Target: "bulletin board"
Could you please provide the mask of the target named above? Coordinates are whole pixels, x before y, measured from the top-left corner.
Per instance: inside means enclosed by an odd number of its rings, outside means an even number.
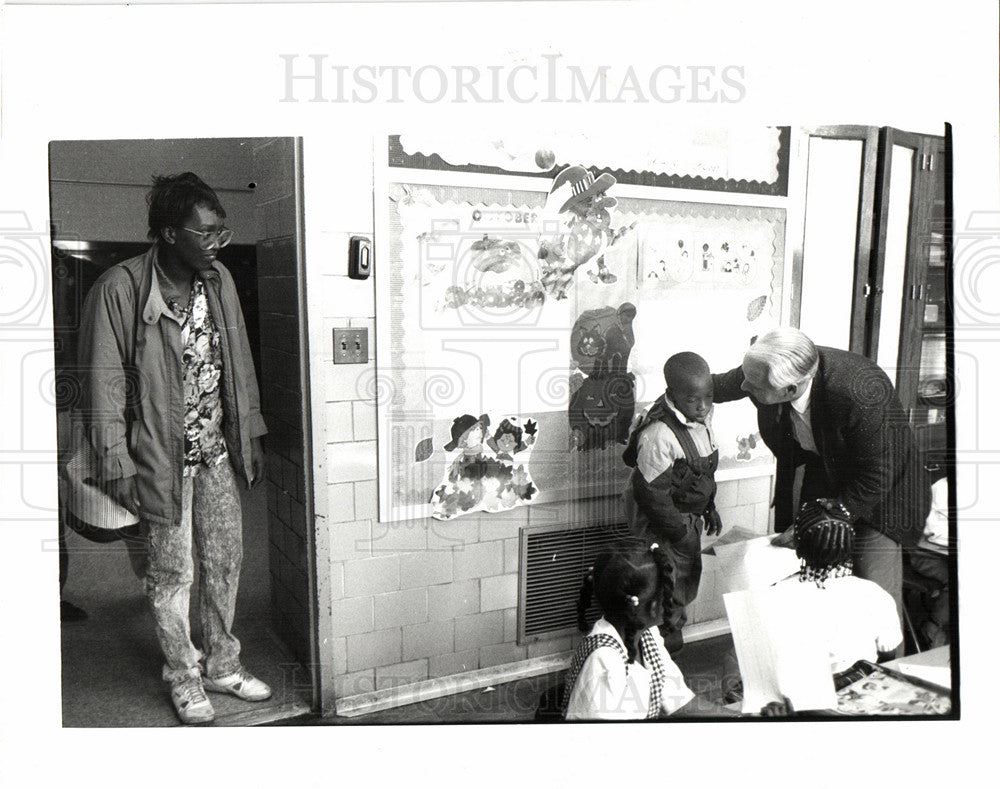
[[[602,140],[594,134],[561,130],[541,132],[535,128],[493,139],[471,137],[458,131],[450,135],[438,131],[389,136],[388,157],[390,167],[484,174],[509,174],[550,179],[578,159],[614,176],[619,184],[771,196],[787,196],[791,127],[753,127],[734,129],[685,128],[672,126],[660,128],[654,137],[637,127],[604,132],[609,139]],[[540,139],[553,155],[551,160],[536,158]]]
[[[380,520],[402,520],[430,516],[445,520],[476,512],[499,512],[513,507],[619,493],[630,471],[620,459],[631,421],[663,391],[662,364],[670,354],[691,349],[704,357],[715,372],[738,365],[751,337],[779,324],[784,274],[785,209],[781,208],[625,197],[615,199],[612,223],[601,255],[560,276],[547,266],[555,243],[565,241],[547,208],[548,186],[540,190],[481,187],[419,183],[415,172],[388,169],[389,178],[375,189],[382,230],[376,235],[377,377]],[[756,466],[766,469],[772,460],[756,434],[756,412],[744,401],[716,408],[713,426],[720,453],[720,470]]]

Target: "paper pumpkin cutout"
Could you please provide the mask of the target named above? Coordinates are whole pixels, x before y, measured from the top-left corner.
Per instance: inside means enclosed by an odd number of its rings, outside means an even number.
[[[608,307],[585,311],[577,318],[571,333],[571,351],[574,363],[580,372],[571,376],[573,392],[568,408],[571,433],[571,446],[576,449],[604,448],[608,443],[626,443],[635,405],[635,378],[628,370],[628,359],[635,341],[632,326],[636,313],[635,306],[627,302],[616,309]]]

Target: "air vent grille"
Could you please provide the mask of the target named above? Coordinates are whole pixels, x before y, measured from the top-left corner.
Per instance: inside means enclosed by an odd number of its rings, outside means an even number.
[[[519,642],[523,643],[577,632],[577,602],[584,573],[600,552],[625,536],[628,532],[623,524],[568,528],[561,526],[527,527],[521,531],[519,631]],[[595,620],[598,616],[596,604],[592,604],[589,616]]]

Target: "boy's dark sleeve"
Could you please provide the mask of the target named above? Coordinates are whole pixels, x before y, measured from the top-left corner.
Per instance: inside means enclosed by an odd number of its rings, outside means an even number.
[[[712,375],[714,394],[714,402],[718,403],[738,400],[747,397],[748,393],[741,388],[744,378],[742,367],[739,366],[725,373]]]

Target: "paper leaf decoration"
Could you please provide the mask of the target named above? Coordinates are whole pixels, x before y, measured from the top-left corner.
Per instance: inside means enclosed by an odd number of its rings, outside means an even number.
[[[422,462],[427,460],[433,453],[433,439],[431,436],[420,441],[417,445],[415,451],[415,462]]]
[[[758,318],[762,313],[766,304],[767,298],[765,294],[749,302],[747,309],[747,321],[752,322]]]

